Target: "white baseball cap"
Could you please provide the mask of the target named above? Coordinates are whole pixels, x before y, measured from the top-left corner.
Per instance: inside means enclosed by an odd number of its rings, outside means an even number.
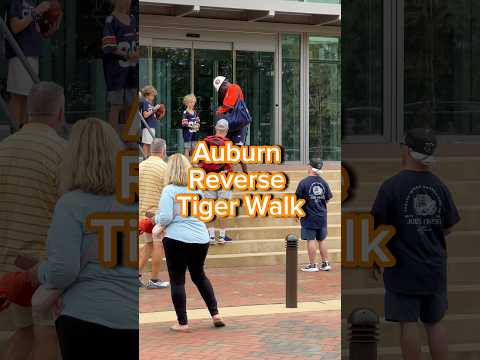
[[[218,76],[214,79],[213,83],[213,87],[214,86],[217,92],[218,92],[220,87],[226,79],[226,77],[222,76]]]
[[[215,128],[221,131],[228,131],[229,127],[229,124],[227,120],[225,119],[220,119],[216,124]]]

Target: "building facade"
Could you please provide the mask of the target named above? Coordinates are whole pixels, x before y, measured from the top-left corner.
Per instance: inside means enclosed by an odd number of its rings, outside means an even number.
[[[344,144],[379,144],[398,143],[407,129],[414,127],[430,127],[435,130],[443,144],[465,144],[478,142],[480,133],[480,61],[480,2],[472,0],[450,1],[446,0],[432,1],[406,0],[391,1],[375,0],[343,0],[342,5],[343,14],[342,21],[343,34],[342,38],[343,86],[342,126]]]
[[[340,101],[341,97],[340,76],[340,4],[336,1],[305,2],[285,1],[234,1],[230,0],[212,1],[163,1],[149,0],[140,2],[141,38],[140,87],[151,83],[157,88],[159,95],[158,100],[166,105],[168,115],[160,122],[158,131],[167,141],[169,152],[181,151],[183,147],[181,128],[182,98],[192,92],[197,96],[197,107],[201,120],[201,136],[212,133],[214,125],[214,114],[219,102],[212,84],[215,76],[222,75],[243,87],[248,107],[254,118],[246,142],[251,145],[281,144],[285,148],[286,162],[305,162],[313,156],[335,161],[340,161]]]

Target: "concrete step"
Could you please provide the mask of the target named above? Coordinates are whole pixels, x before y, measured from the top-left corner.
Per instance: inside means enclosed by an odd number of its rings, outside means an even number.
[[[215,245],[210,247],[209,253],[210,255],[231,254],[256,253],[275,252],[285,251],[285,239],[265,239],[261,240],[238,240],[234,241],[230,244],[222,245]],[[341,242],[340,237],[328,237],[325,242],[329,248],[340,248]],[[302,251],[307,249],[306,245],[307,241],[299,241],[299,250]]]
[[[305,170],[277,170],[284,172],[284,173],[290,181],[298,181],[308,176],[308,174],[305,166]],[[341,177],[341,173],[340,168],[336,169],[328,170],[323,170],[323,173],[321,174],[322,178],[326,180],[327,182],[334,181],[340,181]],[[271,170],[261,170],[264,171],[273,171]]]
[[[281,251],[279,252],[251,253],[237,254],[227,254],[211,255],[207,256],[206,267],[214,268],[221,267],[243,267],[266,266],[285,264],[285,251]],[[332,249],[329,251],[330,261],[336,263],[334,266],[340,266],[341,254],[339,249]],[[298,263],[301,264],[308,263],[308,256],[306,251],[303,250],[298,253]]]
[[[448,281],[449,285],[475,285],[480,286],[480,278],[478,275],[478,270],[480,267],[480,257],[450,257],[448,261]],[[342,268],[342,289],[368,289],[377,288],[384,285],[382,280],[376,281],[370,276],[370,272],[368,269],[356,268]]]
[[[226,228],[226,231],[233,240],[263,239],[272,239],[285,238],[289,234],[293,234],[300,237],[300,225],[276,225],[278,226],[250,227],[234,227]],[[330,236],[337,237],[341,236],[341,224],[330,224],[328,227],[328,232]]]
[[[449,344],[448,360],[476,360],[480,359],[480,344],[476,343],[465,343],[463,344]],[[395,347],[382,347],[378,348],[377,356],[377,360],[403,360],[401,353],[400,347],[399,346]],[[342,348],[342,360],[349,359],[349,352],[348,348]],[[429,350],[427,345],[422,346],[422,351],[424,359],[428,359]]]
[[[379,314],[383,314],[384,310],[384,288],[370,288],[342,289],[342,316],[347,317],[355,308],[362,307],[367,307],[373,309]],[[477,314],[480,318],[480,308],[478,304],[480,301],[480,285],[450,285],[448,288],[449,310],[449,314]],[[480,333],[479,338],[480,341]]]
[[[287,194],[294,194],[296,190],[292,190],[290,191],[257,191],[253,192],[247,191],[233,191],[232,194],[232,198],[243,198],[244,196],[259,195],[270,195],[274,198],[277,198],[282,197]],[[335,189],[331,189],[332,193],[333,196],[332,201],[334,200],[341,199],[341,189],[337,189],[333,188]]]
[[[295,192],[297,188],[299,183],[300,183],[301,179],[297,179],[299,180],[291,180],[289,181],[285,190],[291,192]],[[336,179],[328,181],[329,187],[330,187],[332,191],[341,189],[341,180],[339,179]]]
[[[247,267],[267,266],[280,265],[285,264],[286,256],[285,250],[281,251],[261,252],[235,254],[213,254],[209,253],[206,260],[206,267],[211,268]],[[340,266],[341,256],[341,251],[332,247],[329,251],[330,262],[335,263],[331,266]],[[306,250],[300,250],[298,254],[298,260],[299,268],[301,264],[308,263],[308,256]],[[151,269],[151,260],[149,260],[146,265],[144,271],[149,272]]]
[[[448,341],[450,346],[468,344],[480,344],[480,314],[455,314],[453,315],[448,315],[444,318],[443,323],[447,330],[448,336]],[[398,323],[386,322],[382,319],[380,323],[379,340],[378,344],[380,349],[388,349],[399,346],[400,331]],[[342,319],[342,348],[348,348],[348,326],[346,320]],[[422,328],[420,332],[420,337],[423,345],[427,345],[425,332]]]
[[[327,207],[328,211],[328,212],[335,213],[340,213],[342,205],[341,207],[340,197],[336,198],[338,199],[333,199],[329,202]],[[239,216],[240,215],[244,215],[246,214],[246,210],[244,206],[241,206],[238,211]]]
[[[374,158],[342,159],[342,163],[350,170],[351,177],[356,179],[360,182],[370,181],[381,182],[398,173],[401,169],[400,157],[395,158]],[[480,178],[480,157],[438,157],[435,165],[432,170],[436,174],[445,181],[468,180],[476,181]]]
[[[224,222],[227,227],[262,226],[268,226],[297,225],[297,222],[295,218],[285,218],[263,217],[252,217],[245,215],[240,215],[234,218],[228,218],[224,219]],[[339,211],[338,213],[328,212],[327,218],[328,224],[341,224],[341,214]]]

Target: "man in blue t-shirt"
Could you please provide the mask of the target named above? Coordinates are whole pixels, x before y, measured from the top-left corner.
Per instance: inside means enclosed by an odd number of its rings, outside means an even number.
[[[14,38],[36,74],[39,75],[39,60],[42,50],[42,38],[51,36],[58,28],[60,19],[58,23],[52,26],[51,32],[42,35],[38,26],[38,21],[45,12],[49,10],[51,4],[47,1],[43,1],[38,6],[34,0],[11,0],[6,11],[7,25]],[[7,90],[10,94],[9,109],[12,116],[18,123],[21,128],[27,121],[27,97],[33,85],[33,80],[7,41],[6,46],[6,54],[8,61],[8,71]]]
[[[111,125],[117,128],[125,119],[118,119],[123,111],[124,116],[129,113],[129,108],[138,92],[138,65],[139,61],[138,44],[138,21],[136,16],[130,14],[131,10],[131,0],[117,0],[112,14],[106,18],[102,42],[104,74],[108,94],[107,97],[110,107],[109,120]]]
[[[333,197],[328,183],[320,176],[323,165],[323,161],[319,159],[311,159],[308,168],[308,176],[299,183],[296,192],[297,199],[303,199],[306,201],[303,209],[306,215],[305,217],[301,218],[301,238],[307,242],[309,263],[300,269],[305,272],[318,272],[319,270],[328,271],[332,269],[328,259],[328,249],[325,240],[327,236],[327,202]],[[318,243],[322,262],[317,266],[316,262],[317,244]]]
[[[383,276],[385,288],[385,317],[387,321],[399,322],[401,327],[401,346],[404,357],[410,359],[421,359],[421,342],[418,331],[417,323],[419,319],[425,326],[428,335],[431,354],[448,354],[446,333],[440,323],[448,308],[447,287],[447,254],[445,237],[460,219],[458,212],[448,188],[439,178],[429,171],[434,160],[433,156],[437,143],[436,138],[432,131],[425,129],[413,129],[408,132],[402,145],[402,158],[403,170],[383,183],[378,192],[372,211],[375,221],[375,226],[390,225],[395,227],[397,234],[388,242],[388,248],[397,261],[393,267],[385,268]]]

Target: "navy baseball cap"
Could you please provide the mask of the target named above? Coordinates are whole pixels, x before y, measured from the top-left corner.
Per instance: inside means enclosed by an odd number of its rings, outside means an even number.
[[[434,153],[437,146],[437,140],[433,130],[429,129],[421,128],[415,128],[408,131],[402,144],[407,146],[414,152],[427,156],[432,156]]]
[[[309,164],[313,169],[320,170],[323,168],[323,160],[322,160],[318,158],[312,158],[314,159],[310,159]]]

